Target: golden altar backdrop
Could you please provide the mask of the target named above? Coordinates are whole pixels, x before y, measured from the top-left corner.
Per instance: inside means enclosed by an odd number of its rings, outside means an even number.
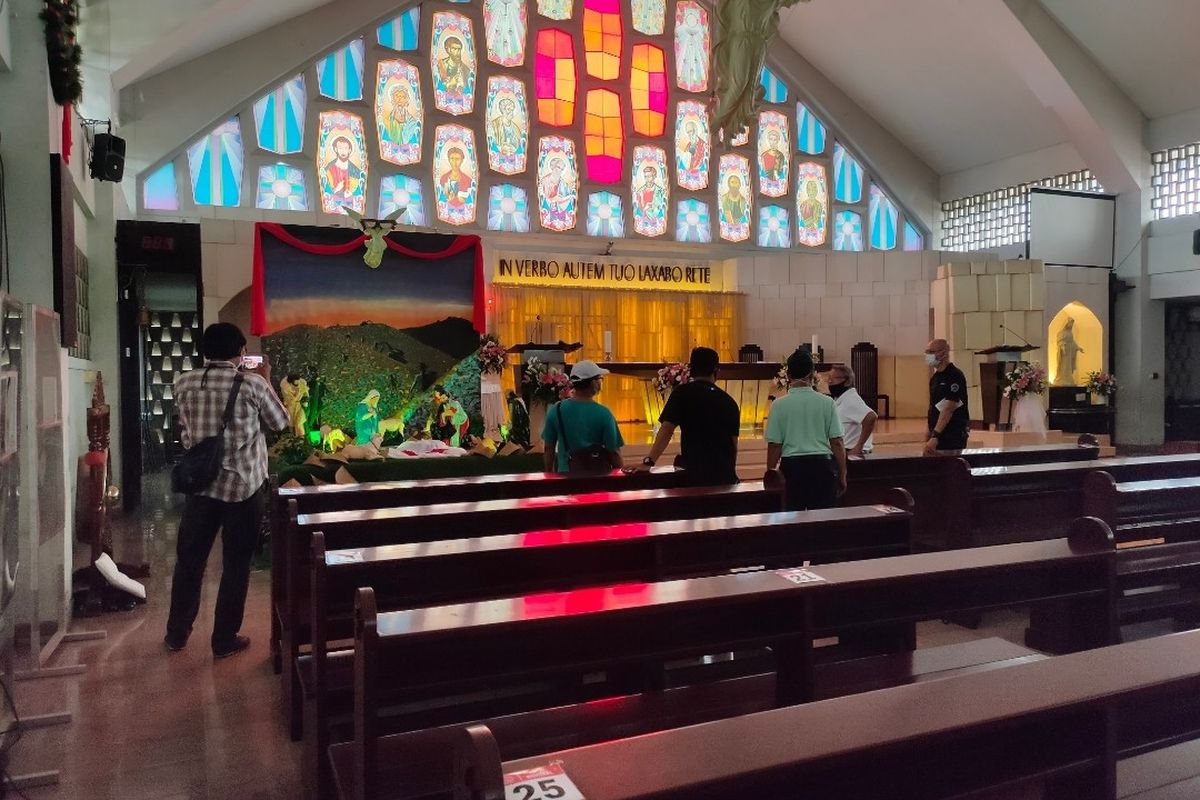
[[[571,360],[685,362],[692,348],[701,345],[715,348],[724,362],[734,360],[742,331],[743,294],[733,293],[627,290],[622,289],[521,287],[493,284],[490,290],[493,303],[493,329],[505,345],[529,342],[581,342],[584,346]],[[637,378],[614,376],[607,379],[601,399],[621,422],[646,419],[645,398],[642,383]],[[605,331],[611,331],[612,351],[605,354]],[[505,389],[512,388],[510,370],[504,373]]]

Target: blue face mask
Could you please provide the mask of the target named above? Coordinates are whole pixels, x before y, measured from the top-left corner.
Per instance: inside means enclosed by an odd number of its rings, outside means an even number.
[[[924,356],[927,366],[932,367],[936,367],[939,361],[937,356],[934,354],[926,353]]]

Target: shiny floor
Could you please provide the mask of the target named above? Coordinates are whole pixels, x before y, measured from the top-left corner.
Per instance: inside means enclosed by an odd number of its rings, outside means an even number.
[[[219,549],[213,549],[200,618],[187,650],[169,655],[162,647],[179,508],[160,478],[147,480],[142,511],[118,522],[117,557],[136,561],[143,552],[153,573],[146,583],[148,602],[133,611],[77,620],[72,630],[105,630],[108,636],[100,641],[62,645],[50,665],[84,664],[87,668],[83,675],[18,682],[15,700],[23,716],[70,711],[71,723],[27,732],[12,751],[11,775],[59,770],[59,785],[24,789],[30,800],[69,798],[140,800],[195,800],[215,798],[266,800],[301,798],[301,746],[288,740],[282,720],[278,677],[271,670],[268,656],[269,574],[257,571],[252,577],[243,631],[254,640],[249,652],[215,663],[207,646],[220,563]],[[985,636],[1001,636],[1020,643],[1025,620],[1019,613],[990,614],[984,627],[975,631],[935,622],[920,626],[920,646],[943,645]]]

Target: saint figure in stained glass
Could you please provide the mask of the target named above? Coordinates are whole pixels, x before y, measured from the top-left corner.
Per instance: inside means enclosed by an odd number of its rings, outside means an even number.
[[[707,112],[703,104],[698,101],[684,101],[679,103],[676,124],[676,160],[677,182],[681,187],[693,190],[699,190],[707,187],[710,158],[710,137],[708,125]]]
[[[538,180],[539,205],[542,226],[553,231],[565,231],[575,227],[578,201],[578,175],[573,142],[562,137],[548,136],[542,138],[539,143]]]
[[[666,232],[666,213],[668,198],[668,189],[665,154],[660,147],[640,146],[634,149],[634,183],[633,196],[634,228],[637,233],[647,236],[658,236]]]
[[[431,55],[433,63],[435,106],[440,110],[456,115],[471,113],[473,106],[476,70],[475,63],[475,53],[470,20],[460,14],[452,12],[436,12],[434,16]]]
[[[573,0],[537,0],[537,9],[539,14],[548,18],[556,20],[565,20],[571,18],[573,11]]]
[[[327,213],[344,213],[343,205],[359,213],[364,213],[367,165],[362,121],[360,117],[343,112],[334,111],[321,113],[318,157],[323,211]]]
[[[789,157],[790,145],[786,118],[782,113],[767,110],[760,115],[758,141],[760,190],[765,196],[780,197],[787,194],[790,161]]]
[[[700,4],[689,0],[683,0],[676,6],[676,22],[675,39],[677,82],[679,88],[694,92],[707,91],[708,85],[710,36],[707,13]]]
[[[718,201],[721,238],[735,242],[747,240],[750,233],[751,201],[750,196],[748,160],[743,156],[728,153],[720,158],[720,195]]]
[[[456,225],[474,222],[477,190],[477,167],[473,132],[469,129],[455,125],[444,125],[437,128],[435,147],[435,170],[438,217],[443,221]]]
[[[825,166],[811,162],[797,166],[797,201],[798,243],[808,246],[819,246],[825,242],[828,213],[828,192]]]
[[[526,31],[526,12],[524,0],[485,0],[483,10],[484,14],[488,59],[503,66],[520,66],[524,61]]]
[[[486,133],[489,165],[491,169],[502,174],[517,174],[526,170],[528,132],[527,113],[523,82],[507,76],[494,76],[488,79],[488,92],[486,106]]]
[[[634,29],[641,33],[649,35],[659,35],[663,33],[665,21],[665,0],[632,0],[632,20]]]
[[[380,154],[383,159],[401,165],[416,163],[420,160],[422,129],[422,109],[420,96],[419,73],[414,66],[398,60],[380,60],[377,70],[376,116],[379,138]]]

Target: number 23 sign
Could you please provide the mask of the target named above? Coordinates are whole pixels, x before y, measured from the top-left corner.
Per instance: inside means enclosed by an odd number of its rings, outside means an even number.
[[[546,766],[511,773],[504,776],[505,788],[505,800],[585,800],[583,795],[566,774],[560,765],[553,764]]]

